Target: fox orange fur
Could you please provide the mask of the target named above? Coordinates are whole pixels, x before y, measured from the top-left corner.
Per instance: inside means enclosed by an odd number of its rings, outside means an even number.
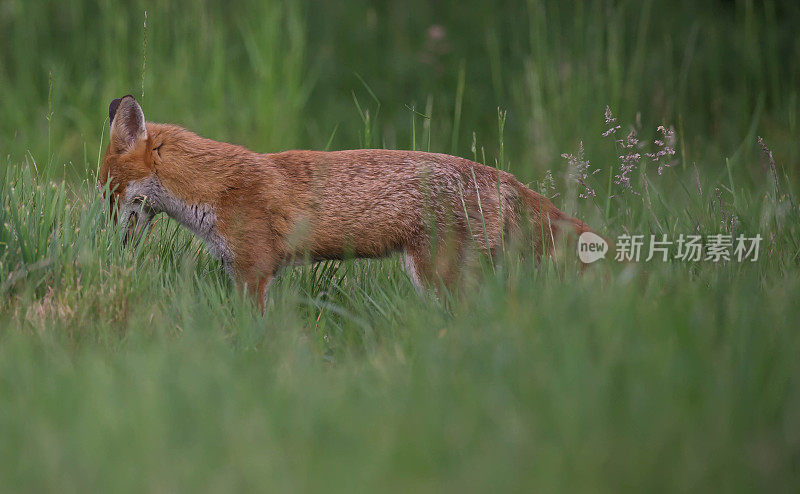
[[[438,281],[453,284],[470,245],[485,253],[494,254],[502,244],[526,230],[543,234],[528,236],[538,257],[549,253],[565,231],[580,232],[589,230],[583,223],[562,213],[545,197],[525,187],[513,175],[455,156],[412,151],[369,149],[330,152],[292,151],[270,154],[258,154],[240,146],[206,139],[175,125],[148,123],[136,99],[129,95],[110,103],[110,142],[103,159],[99,180],[110,185],[112,205],[117,202],[127,238],[139,236],[156,213],[164,212],[202,238],[229,274],[255,297],[263,312],[267,288],[281,266],[304,259],[313,261],[354,257],[380,257],[402,252],[411,279],[418,289]]]

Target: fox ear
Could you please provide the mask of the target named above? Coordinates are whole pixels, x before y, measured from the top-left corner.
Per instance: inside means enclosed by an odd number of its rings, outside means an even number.
[[[147,133],[145,119],[142,109],[134,97],[129,94],[121,98],[114,99],[109,106],[110,132],[111,142],[116,150],[126,151],[134,147],[141,140],[147,139]]]

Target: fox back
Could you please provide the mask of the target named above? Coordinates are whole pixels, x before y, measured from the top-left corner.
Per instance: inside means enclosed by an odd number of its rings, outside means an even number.
[[[563,233],[589,230],[583,223],[560,212],[547,198],[527,188],[510,174],[460,157],[425,152],[370,149],[328,152],[300,151],[260,154],[236,145],[206,139],[175,125],[147,123],[141,108],[131,95],[113,101],[109,109],[111,136],[102,164],[100,181],[109,184],[112,204],[117,203],[127,240],[139,237],[155,214],[164,212],[203,239],[231,276],[256,297],[262,309],[268,285],[280,267],[299,260],[342,259],[346,257],[378,257],[402,253],[412,282],[420,289],[435,282],[454,283],[470,249],[493,255],[503,243],[532,231],[527,237],[538,257],[549,253]]]

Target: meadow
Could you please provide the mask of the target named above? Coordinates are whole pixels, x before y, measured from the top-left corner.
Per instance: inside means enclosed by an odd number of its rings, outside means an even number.
[[[796,491],[800,483],[800,210],[797,200],[800,165],[800,45],[796,36],[800,7],[791,1],[529,1],[353,2],[0,1],[0,491],[416,491],[601,491]],[[332,262],[287,269],[272,287],[265,316],[242,297],[203,246],[169,218],[161,218],[146,241],[125,250],[95,187],[100,158],[108,141],[108,103],[127,92],[137,96],[149,120],[182,124],[206,137],[240,143],[256,151],[380,147],[452,153],[507,170],[606,236],[761,235],[759,258],[752,262],[675,259],[619,263],[610,255],[581,273],[575,251],[563,249],[538,265],[511,249],[482,267],[477,283],[439,296],[416,294],[398,259]]]

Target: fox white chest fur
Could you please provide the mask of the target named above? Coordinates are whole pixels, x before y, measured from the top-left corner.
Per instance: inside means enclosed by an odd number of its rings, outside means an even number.
[[[142,217],[135,220],[145,223],[149,222],[154,214],[163,212],[173,219],[177,221],[205,242],[211,254],[221,261],[227,273],[233,277],[232,263],[233,259],[233,254],[225,239],[216,229],[216,223],[217,217],[213,207],[208,204],[188,204],[165,188],[157,177],[152,175],[143,179],[131,181],[126,188],[125,199],[122,208],[124,221],[131,221],[130,216],[135,214]]]

